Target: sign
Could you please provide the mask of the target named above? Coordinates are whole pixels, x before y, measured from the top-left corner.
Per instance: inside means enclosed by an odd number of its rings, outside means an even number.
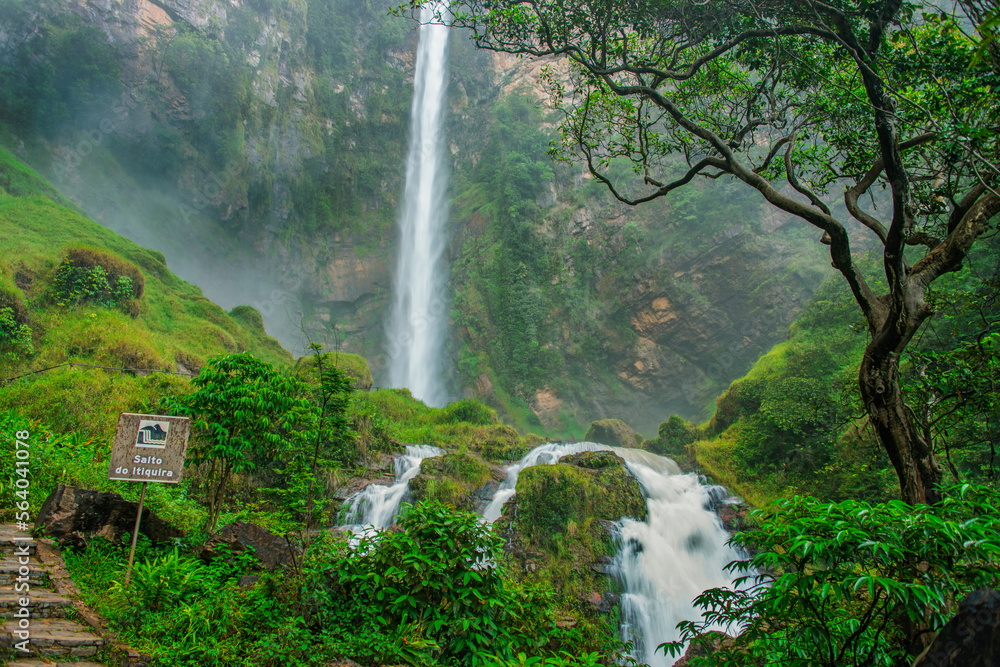
[[[179,483],[181,479],[190,429],[190,419],[185,417],[161,416],[121,413],[109,464],[108,479],[112,480],[169,483]]]

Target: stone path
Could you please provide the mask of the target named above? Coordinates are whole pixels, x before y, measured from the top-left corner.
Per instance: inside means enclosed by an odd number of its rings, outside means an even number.
[[[50,589],[56,584],[49,578],[55,562],[40,562],[38,545],[28,533],[20,532],[13,524],[1,524],[0,529],[0,603],[0,659],[8,658],[7,667],[53,667],[59,665],[78,667],[104,667],[103,664],[92,662],[60,662],[61,658],[75,659],[93,657],[104,645],[104,640],[87,626],[73,619],[76,614],[71,599]],[[51,548],[41,550],[49,555],[54,553]],[[29,590],[15,590],[27,584]]]

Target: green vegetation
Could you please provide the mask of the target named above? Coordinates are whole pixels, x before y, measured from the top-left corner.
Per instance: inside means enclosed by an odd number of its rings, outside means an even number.
[[[416,501],[433,500],[466,511],[477,511],[476,503],[472,494],[492,479],[491,469],[483,460],[464,449],[459,450],[422,461],[420,474],[410,480],[410,491]]]
[[[601,627],[614,620],[597,612],[594,600],[615,590],[616,582],[599,572],[598,563],[605,562],[617,552],[611,525],[623,517],[644,520],[647,512],[646,501],[638,482],[626,471],[623,460],[612,452],[602,451],[566,456],[556,465],[541,465],[523,470],[518,477],[513,512],[505,506],[505,514],[497,523],[500,530],[510,535],[510,551],[528,581],[539,581],[554,588],[565,612],[584,632],[602,633]]]
[[[734,542],[755,556],[729,566],[749,585],[740,590],[711,589],[695,601],[706,612],[702,621],[681,623],[682,640],[665,648],[676,656],[688,640],[707,645],[709,657],[695,660],[692,665],[733,666],[782,664],[794,667],[908,664],[923,648],[920,635],[941,629],[953,610],[955,600],[982,586],[996,586],[1000,576],[995,556],[1000,552],[1000,505],[993,489],[964,485],[947,489],[940,504],[912,506],[898,501],[875,505],[857,501],[825,503],[803,496],[778,502],[771,510],[754,512],[760,528],[738,534]],[[715,646],[704,632],[713,627],[727,628],[739,636]]]
[[[206,480],[209,513],[205,530],[214,533],[228,486],[233,475],[252,471],[259,460],[272,458],[287,441],[279,432],[293,426],[307,408],[304,401],[296,399],[288,378],[283,377],[268,365],[245,353],[212,358],[191,382],[195,390],[167,401],[165,406],[172,414],[191,417],[194,436],[189,458],[193,465],[207,464]]]
[[[163,373],[127,375],[64,365],[71,362],[118,368],[197,372],[209,357],[225,352],[252,351],[267,361],[286,368],[292,357],[261,329],[249,330],[203,296],[199,289],[177,278],[168,270],[160,253],[139,247],[63,205],[50,184],[0,148],[0,179],[13,185],[0,195],[0,246],[4,251],[0,266],[0,308],[11,308],[7,321],[0,324],[7,336],[7,354],[14,336],[17,355],[5,354],[0,366],[7,378],[22,376],[0,394],[0,409],[17,407],[23,414],[44,419],[58,429],[106,438],[114,429],[119,411],[138,411],[168,391],[178,391],[185,383],[178,377]],[[57,367],[41,374],[32,371]]]
[[[1000,194],[993,188],[1000,145],[995,131],[998,63],[996,50],[983,51],[967,29],[992,19],[974,3],[958,4],[954,13],[919,11],[893,0],[877,0],[864,12],[848,4],[819,8],[790,1],[729,7],[724,11],[705,11],[700,4],[605,1],[596,12],[590,0],[531,4],[509,1],[457,0],[449,5],[451,27],[470,30],[477,47],[506,54],[564,57],[571,63],[566,69],[549,68],[542,78],[554,106],[563,113],[557,155],[584,162],[592,176],[623,202],[635,205],[664,197],[696,180],[730,179],[820,236],[859,309],[868,333],[857,381],[865,414],[894,469],[902,498],[912,503],[935,502],[944,473],[936,452],[906,403],[900,381],[900,360],[934,311],[926,305],[939,279],[961,269],[978,239],[996,230],[991,221],[1000,211]],[[858,247],[869,243],[874,233],[885,280],[873,284],[854,260]],[[828,193],[843,185],[843,210],[833,211]],[[875,211],[873,190],[879,186],[890,194],[882,211]],[[630,165],[636,178],[621,181],[615,172],[618,162]],[[866,194],[873,200],[869,211],[858,203]],[[906,104],[898,104],[895,91],[904,91]],[[949,173],[945,182],[928,175]]]

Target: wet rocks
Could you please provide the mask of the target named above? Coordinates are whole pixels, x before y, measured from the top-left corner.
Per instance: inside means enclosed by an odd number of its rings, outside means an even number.
[[[126,500],[117,494],[94,491],[60,484],[45,501],[36,519],[35,529],[44,531],[46,535],[62,542],[81,546],[95,534],[113,541],[132,533],[139,504]],[[148,508],[144,508],[139,531],[155,543],[162,542],[183,536],[182,532],[154,514]]]

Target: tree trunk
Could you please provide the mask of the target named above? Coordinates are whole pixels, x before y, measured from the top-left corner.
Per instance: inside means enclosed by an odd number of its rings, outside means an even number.
[[[879,351],[874,340],[867,348],[859,371],[859,385],[869,419],[893,465],[899,480],[902,500],[911,504],[935,503],[940,499],[939,486],[942,480],[943,472],[933,453],[907,414],[899,384],[899,355],[894,352]]]

